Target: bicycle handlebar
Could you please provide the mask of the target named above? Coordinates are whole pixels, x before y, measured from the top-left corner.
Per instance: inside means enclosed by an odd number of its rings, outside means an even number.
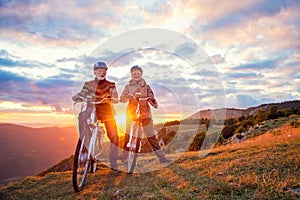
[[[148,100],[152,98],[149,97],[145,97],[143,98],[137,97],[131,94],[129,94],[130,96],[137,100]]]
[[[99,104],[100,104],[107,100],[111,101],[111,99],[109,98],[103,98],[99,101],[95,101],[89,102],[87,103],[96,104],[94,105]]]
[[[90,101],[86,99],[85,99],[82,97],[81,96],[82,101],[76,100],[75,102],[74,100],[74,105],[78,103],[78,102],[82,102],[88,104],[88,103],[91,104],[97,105],[102,103],[107,100],[111,101],[110,100],[110,98],[106,98],[108,97],[104,98],[100,99],[102,100],[96,101]]]

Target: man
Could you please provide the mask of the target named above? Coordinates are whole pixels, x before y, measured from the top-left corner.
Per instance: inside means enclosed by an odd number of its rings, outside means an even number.
[[[107,70],[108,68],[105,62],[97,62],[94,66],[93,70],[94,70],[95,79],[87,82],[86,81],[81,91],[72,97],[72,101],[79,101],[87,98],[91,98],[95,101],[98,101],[104,98],[108,98],[112,101],[104,101],[103,103],[95,105],[96,111],[97,120],[99,120],[103,122],[105,126],[108,138],[110,139],[110,150],[109,159],[112,170],[119,172],[117,165],[118,151],[118,137],[116,121],[115,122],[113,103],[118,103],[118,92],[117,94],[115,83],[107,80],[106,79]],[[78,117],[79,121],[79,129],[80,133],[82,132],[86,123],[87,118],[91,115],[92,109],[88,109],[80,113]]]

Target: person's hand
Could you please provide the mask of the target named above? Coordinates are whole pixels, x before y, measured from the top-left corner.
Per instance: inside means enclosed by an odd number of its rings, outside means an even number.
[[[127,96],[123,95],[122,95],[119,100],[119,102],[124,103],[126,103],[127,102],[129,98]]]
[[[75,102],[81,102],[85,99],[83,97],[75,95],[75,96],[72,97],[72,100]]]
[[[71,98],[73,99],[71,100],[76,101],[77,95],[76,95]]]
[[[107,96],[106,94],[106,98],[109,100],[112,100],[112,96],[108,94]]]
[[[141,92],[136,92],[135,95],[136,98],[140,98],[141,96]]]
[[[155,109],[158,108],[158,104],[156,100],[157,99],[151,98],[153,99],[149,99],[149,101],[150,105],[154,107]]]

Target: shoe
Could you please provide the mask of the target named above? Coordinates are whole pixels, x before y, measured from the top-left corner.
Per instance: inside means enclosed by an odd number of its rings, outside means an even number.
[[[115,173],[121,173],[123,171],[121,170],[120,169],[111,167],[111,170]]]
[[[171,163],[171,160],[164,156],[164,155],[160,157],[159,156],[160,163],[163,164]]]

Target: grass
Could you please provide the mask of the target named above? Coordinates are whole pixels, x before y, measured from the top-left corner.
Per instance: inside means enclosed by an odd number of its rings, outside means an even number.
[[[85,187],[83,191],[77,194],[73,190],[71,180],[71,171],[61,172],[52,172],[48,173],[44,176],[36,176],[28,177],[21,182],[15,183],[0,190],[0,199],[248,199],[300,199],[291,192],[294,188],[300,188],[300,161],[299,157],[300,149],[300,127],[294,127],[287,124],[266,133],[256,138],[250,139],[238,144],[233,144],[216,148],[211,151],[206,157],[202,158],[199,156],[199,152],[188,152],[184,153],[173,163],[166,167],[159,170],[140,174],[136,173],[129,175],[125,173],[115,174],[110,171],[110,169],[102,165],[98,165],[98,170],[93,174],[89,176]]]

